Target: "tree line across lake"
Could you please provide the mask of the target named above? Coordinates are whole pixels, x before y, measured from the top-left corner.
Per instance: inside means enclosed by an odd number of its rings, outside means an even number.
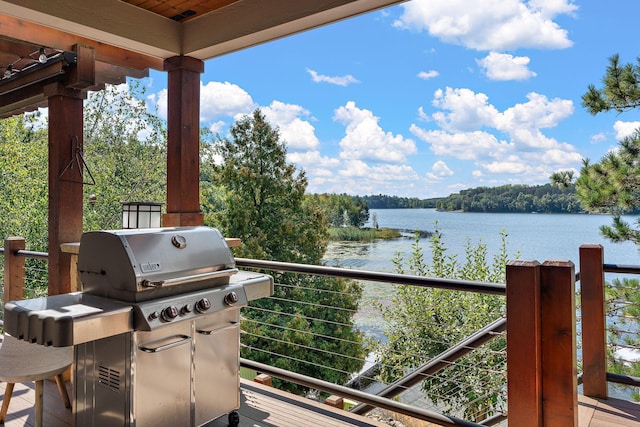
[[[584,211],[573,187],[563,188],[549,184],[532,186],[522,185],[507,185],[496,187],[480,187],[464,190],[446,197],[425,199],[381,195],[359,196],[358,199],[365,202],[369,209],[429,208],[434,208],[444,211],[482,212],[505,213],[529,213],[533,212],[548,213],[579,213]]]

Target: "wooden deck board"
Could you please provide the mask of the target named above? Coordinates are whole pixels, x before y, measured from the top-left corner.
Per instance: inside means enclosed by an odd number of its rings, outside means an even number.
[[[345,411],[341,411],[326,405],[283,392],[276,389],[242,380],[241,387],[240,427],[307,427],[311,425],[327,427],[381,427],[386,425],[375,420],[355,415]],[[579,427],[603,427],[619,426],[640,427],[640,404],[617,399],[598,400],[580,396],[579,413]],[[35,389],[33,382],[25,384],[16,384],[5,424],[6,427],[18,427],[33,426],[35,421],[34,409]],[[71,410],[65,408],[54,381],[45,381],[44,410],[44,427],[69,427],[73,426]],[[227,416],[209,423],[208,427],[227,427]],[[0,383],[0,401],[4,394],[5,383]],[[67,388],[71,396],[71,385],[67,383]]]

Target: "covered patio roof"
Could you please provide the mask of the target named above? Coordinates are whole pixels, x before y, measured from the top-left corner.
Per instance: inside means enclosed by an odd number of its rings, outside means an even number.
[[[43,105],[44,100],[35,98],[33,92],[14,93],[19,89],[31,85],[36,78],[21,79],[19,71],[45,68],[37,61],[43,51],[49,57],[65,51],[72,51],[79,45],[91,48],[95,58],[95,81],[74,85],[97,90],[105,83],[120,83],[128,76],[138,78],[147,75],[149,69],[163,70],[165,59],[178,56],[191,57],[202,61],[282,37],[398,3],[398,0],[144,0],[0,0],[0,115],[4,117]],[[47,72],[40,72],[38,79],[42,80],[64,72],[52,69]]]
[[[49,132],[49,294],[68,293],[71,289],[70,256],[59,249],[62,244],[78,241],[82,233],[83,189],[82,170],[75,170],[75,176],[60,177],[66,168],[83,150],[83,100],[89,91],[100,90],[105,84],[125,82],[127,77],[140,78],[148,75],[150,69],[166,71],[168,75],[167,164],[167,197],[163,226],[201,225],[203,221],[199,200],[199,114],[200,80],[205,60],[401,2],[395,0],[0,0],[0,118],[6,117],[48,106]]]

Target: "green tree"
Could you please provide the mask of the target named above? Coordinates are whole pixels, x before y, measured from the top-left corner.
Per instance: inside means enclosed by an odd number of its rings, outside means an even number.
[[[504,298],[499,296],[442,289],[401,286],[393,295],[390,302],[384,305],[383,314],[387,324],[385,336],[389,339],[376,350],[381,367],[381,379],[386,382],[394,381],[504,315]],[[422,390],[430,400],[446,413],[478,422],[505,409],[504,388],[506,384],[504,373],[506,343],[504,337],[499,336],[445,369],[440,374],[427,376],[422,383]],[[394,261],[398,273],[498,283],[504,283],[507,260],[506,234],[502,232],[502,246],[491,262],[487,261],[487,246],[481,242],[474,246],[467,241],[464,262],[459,262],[456,256],[448,255],[441,233],[436,223],[434,234],[430,237],[431,261],[426,261],[418,238],[414,243],[412,253],[406,258],[399,254]]]
[[[613,214],[612,224],[600,227],[602,235],[614,242],[630,241],[640,246],[640,231],[638,222],[633,225],[622,219],[623,214],[636,212],[640,206],[640,128],[633,133],[619,142],[619,149],[608,153],[594,164],[585,158],[579,174],[576,178],[571,172],[557,172],[550,177],[553,184],[560,186],[575,186],[578,199],[587,211]],[[621,348],[630,347],[636,349],[640,347],[640,339],[636,333],[631,334],[627,331],[637,331],[640,302],[640,280],[624,278],[605,283],[607,330],[607,356],[608,370],[616,373],[633,376],[640,376],[640,364],[620,360],[615,353]],[[603,87],[599,89],[589,84],[587,91],[583,96],[583,106],[593,115],[603,112],[614,111],[620,113],[640,107],[640,57],[637,64],[622,64],[618,55],[613,55],[610,59],[603,80]],[[640,395],[635,390],[631,393],[636,400],[640,400]]]
[[[143,201],[160,202],[166,199],[166,129],[164,123],[154,114],[147,111],[147,106],[144,100],[144,87],[134,80],[130,80],[127,85],[114,86],[108,84],[103,91],[90,93],[84,107],[85,134],[84,139],[84,157],[89,171],[95,181],[95,185],[86,185],[84,189],[84,229],[117,229],[122,227],[121,202],[130,201]],[[88,203],[91,195],[95,196],[95,203]],[[90,181],[86,171],[84,181]]]
[[[620,113],[626,111],[634,109],[640,106],[640,58],[637,59],[638,64],[621,64],[619,55],[615,54],[609,58],[609,61],[603,81],[604,87],[598,89],[593,84],[588,86],[588,90],[582,97],[584,107],[593,115],[603,112],[615,110]]]
[[[48,165],[48,142],[46,129],[36,125],[38,115],[20,115],[0,120],[0,193],[0,209],[3,213],[0,217],[0,237],[20,236],[25,238],[27,249],[46,252],[48,244],[47,230],[48,224]]]
[[[305,203],[314,203],[321,207],[324,214],[328,219],[331,226],[336,227],[348,226],[355,227],[362,227],[369,220],[369,207],[362,197],[354,196],[350,196],[346,194],[325,194],[306,195]]]
[[[220,228],[225,235],[242,239],[242,245],[234,251],[237,256],[300,263],[319,264],[326,248],[328,225],[322,211],[315,203],[305,202],[306,175],[286,161],[286,147],[280,139],[279,132],[268,123],[259,109],[251,115],[239,119],[230,130],[230,138],[218,140],[204,156],[210,162],[205,168],[211,172],[211,182],[222,188],[221,200],[215,202],[221,210],[207,215],[208,224]],[[273,273],[277,284],[273,298],[264,298],[251,303],[252,309],[244,312],[242,348],[243,357],[338,383],[344,383],[352,373],[360,369],[364,360],[363,335],[353,327],[352,316],[357,311],[362,289],[354,282],[345,280]],[[279,385],[293,391],[302,392],[302,387],[292,384]]]
[[[47,132],[38,124],[39,114],[12,116],[11,118],[0,120],[0,195],[0,209],[3,213],[0,217],[0,239],[16,236],[24,237],[27,250],[47,251],[48,243],[48,178],[47,153],[48,145]],[[25,294],[27,298],[47,295],[46,261],[29,258],[25,262],[26,273]],[[0,264],[0,273],[4,270]]]

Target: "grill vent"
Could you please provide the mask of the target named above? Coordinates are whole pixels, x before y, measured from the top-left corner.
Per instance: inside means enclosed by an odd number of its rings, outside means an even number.
[[[110,389],[114,391],[120,391],[120,372],[116,370],[100,365],[98,368],[98,383],[103,385],[105,387]]]

